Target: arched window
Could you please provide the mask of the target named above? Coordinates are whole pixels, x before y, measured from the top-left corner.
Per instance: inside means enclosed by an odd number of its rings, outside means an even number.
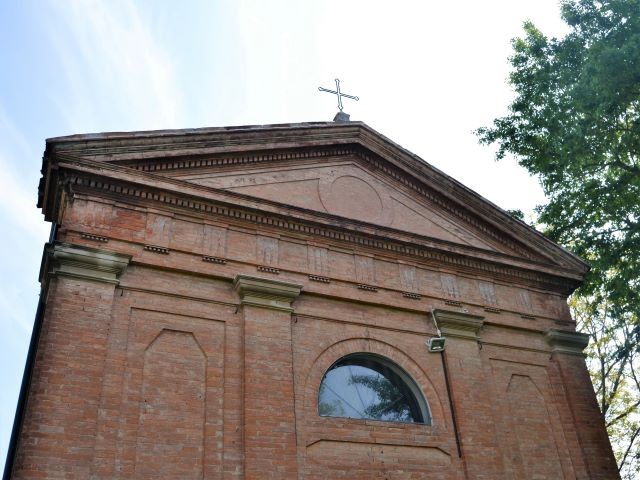
[[[333,364],[326,372],[320,386],[318,405],[318,413],[322,416],[327,416],[427,424],[431,423],[428,406],[419,388],[407,373],[386,358],[368,353],[356,353],[342,358]]]

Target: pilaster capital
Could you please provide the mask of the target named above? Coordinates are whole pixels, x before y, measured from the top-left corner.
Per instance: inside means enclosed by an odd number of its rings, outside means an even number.
[[[577,332],[554,329],[550,329],[545,332],[545,338],[547,342],[551,347],[553,353],[562,353],[571,355],[584,356],[583,350],[586,348],[589,342],[590,336],[587,334]]]
[[[45,287],[49,277],[69,277],[103,282],[117,285],[119,282],[118,278],[123,272],[131,260],[131,256],[107,250],[80,245],[58,242],[46,244],[40,274],[40,281]]]
[[[242,304],[289,312],[293,311],[291,305],[294,299],[298,297],[304,285],[295,283],[263,278],[248,275],[238,274],[234,280],[234,289],[238,292]]]
[[[432,312],[440,330],[445,337],[454,337],[471,340],[478,340],[479,336],[478,334],[484,323],[484,317],[460,312],[437,309]]]

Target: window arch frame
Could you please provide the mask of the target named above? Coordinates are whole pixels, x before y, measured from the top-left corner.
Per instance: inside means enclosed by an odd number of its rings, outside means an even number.
[[[430,406],[422,390],[418,384],[408,372],[395,362],[383,355],[370,352],[353,352],[342,356],[335,361],[324,371],[319,385],[317,398],[316,409],[317,415],[323,418],[340,418],[354,420],[376,421],[380,422],[397,423],[410,425],[433,426],[433,418]],[[329,373],[336,368],[339,368],[340,363],[350,360],[358,360],[371,361],[375,362],[392,371],[404,385],[411,394],[422,417],[423,421],[413,421],[391,420],[380,419],[371,417],[363,418],[354,417],[339,415],[324,415],[320,413],[320,391]],[[383,373],[377,372],[385,378],[387,378]]]

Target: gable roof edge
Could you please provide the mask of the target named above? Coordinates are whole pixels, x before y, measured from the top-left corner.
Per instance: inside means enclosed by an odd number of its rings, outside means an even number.
[[[590,268],[588,263],[562,246],[549,239],[533,227],[509,214],[503,209],[449,175],[424,160],[420,157],[396,143],[363,122],[359,122],[361,129],[360,139],[363,146],[388,160],[394,159],[398,161],[395,165],[419,180],[426,177],[434,181],[430,186],[438,191],[442,195],[472,211],[477,215],[483,218],[494,227],[503,231],[505,224],[512,227],[511,231],[521,241],[525,238],[534,241],[528,245],[533,248],[545,248],[553,257],[554,253],[569,261],[583,276]],[[435,185],[445,184],[449,188],[435,188]],[[478,209],[479,205],[487,207]],[[452,196],[453,191],[456,195]]]

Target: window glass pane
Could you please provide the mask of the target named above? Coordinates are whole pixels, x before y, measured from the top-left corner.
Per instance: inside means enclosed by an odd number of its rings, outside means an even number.
[[[323,416],[331,416],[389,421],[425,423],[423,412],[414,394],[394,368],[374,358],[363,356],[350,356],[342,359],[332,366],[326,374],[321,385],[319,395],[319,414]]]

